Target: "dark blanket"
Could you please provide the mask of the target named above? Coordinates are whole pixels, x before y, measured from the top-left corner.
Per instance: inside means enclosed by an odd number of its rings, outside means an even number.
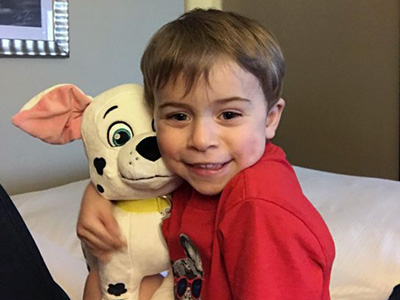
[[[400,284],[398,285],[394,288],[392,293],[388,300],[400,300]]]
[[[38,249],[31,235],[22,218],[3,187],[0,184],[0,291],[1,299],[24,300],[69,300],[69,298],[61,288],[56,284],[48,270]]]

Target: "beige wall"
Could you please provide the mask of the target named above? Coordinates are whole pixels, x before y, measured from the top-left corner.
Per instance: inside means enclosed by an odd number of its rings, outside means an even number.
[[[287,101],[287,106],[278,136],[275,141],[284,147],[291,162],[296,165],[342,173],[395,179],[399,177],[399,0],[224,0],[223,9],[236,11],[258,20],[274,32],[281,44],[287,61],[287,73],[284,90],[284,97]]]

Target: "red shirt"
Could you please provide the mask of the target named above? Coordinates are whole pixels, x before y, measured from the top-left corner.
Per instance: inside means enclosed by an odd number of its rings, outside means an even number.
[[[193,299],[211,300],[237,299],[288,300],[330,300],[329,283],[334,254],[334,244],[328,229],[320,215],[303,194],[293,169],[286,160],[284,152],[272,143],[268,143],[263,157],[254,165],[240,172],[225,187],[221,195],[209,197],[199,194],[186,183],[174,193],[171,215],[163,224],[163,232],[167,241],[174,272],[176,299],[192,299],[183,297],[184,292],[188,296],[192,294]],[[180,242],[180,234],[186,234],[182,237]]]

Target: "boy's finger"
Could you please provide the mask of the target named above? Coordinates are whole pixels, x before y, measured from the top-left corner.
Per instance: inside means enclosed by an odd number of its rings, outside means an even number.
[[[84,228],[85,229],[81,229],[78,233],[79,238],[83,240],[88,244],[90,243],[94,249],[95,248],[96,248],[100,250],[110,251],[121,248],[121,246],[119,240],[110,235],[105,229],[97,229],[93,228],[89,230]]]
[[[119,231],[118,226],[116,223],[113,225],[109,225],[110,223],[112,224],[112,220],[105,220],[103,219],[88,220],[84,223],[82,222],[78,222],[76,230],[78,237],[82,239],[88,240],[95,244],[99,244],[104,243],[109,247],[117,249],[123,247],[123,243],[121,241],[119,237]],[[111,230],[107,227],[111,226]],[[98,225],[92,225],[96,223]],[[97,241],[100,240],[100,243]],[[117,233],[113,233],[116,231]]]
[[[103,262],[107,262],[110,260],[111,254],[112,252],[110,251],[100,250],[89,242],[85,242],[87,247],[93,256],[95,256],[95,257]]]
[[[106,244],[101,242],[100,240],[93,237],[87,237],[89,238],[82,237],[81,240],[87,247],[92,253],[109,252],[114,251],[114,249],[110,247]],[[96,257],[98,256],[96,255],[95,255]]]
[[[104,215],[102,219],[104,227],[107,232],[108,236],[108,238],[112,239],[112,242],[116,249],[117,248],[121,248],[126,247],[126,242],[122,235],[121,234],[119,226],[115,219],[113,215]]]

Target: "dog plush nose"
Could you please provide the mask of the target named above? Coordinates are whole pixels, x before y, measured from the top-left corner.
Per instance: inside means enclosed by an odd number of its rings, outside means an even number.
[[[137,145],[136,150],[142,157],[146,159],[154,162],[161,158],[161,154],[158,147],[157,141],[155,136],[150,136],[152,137],[147,137],[144,139]]]

